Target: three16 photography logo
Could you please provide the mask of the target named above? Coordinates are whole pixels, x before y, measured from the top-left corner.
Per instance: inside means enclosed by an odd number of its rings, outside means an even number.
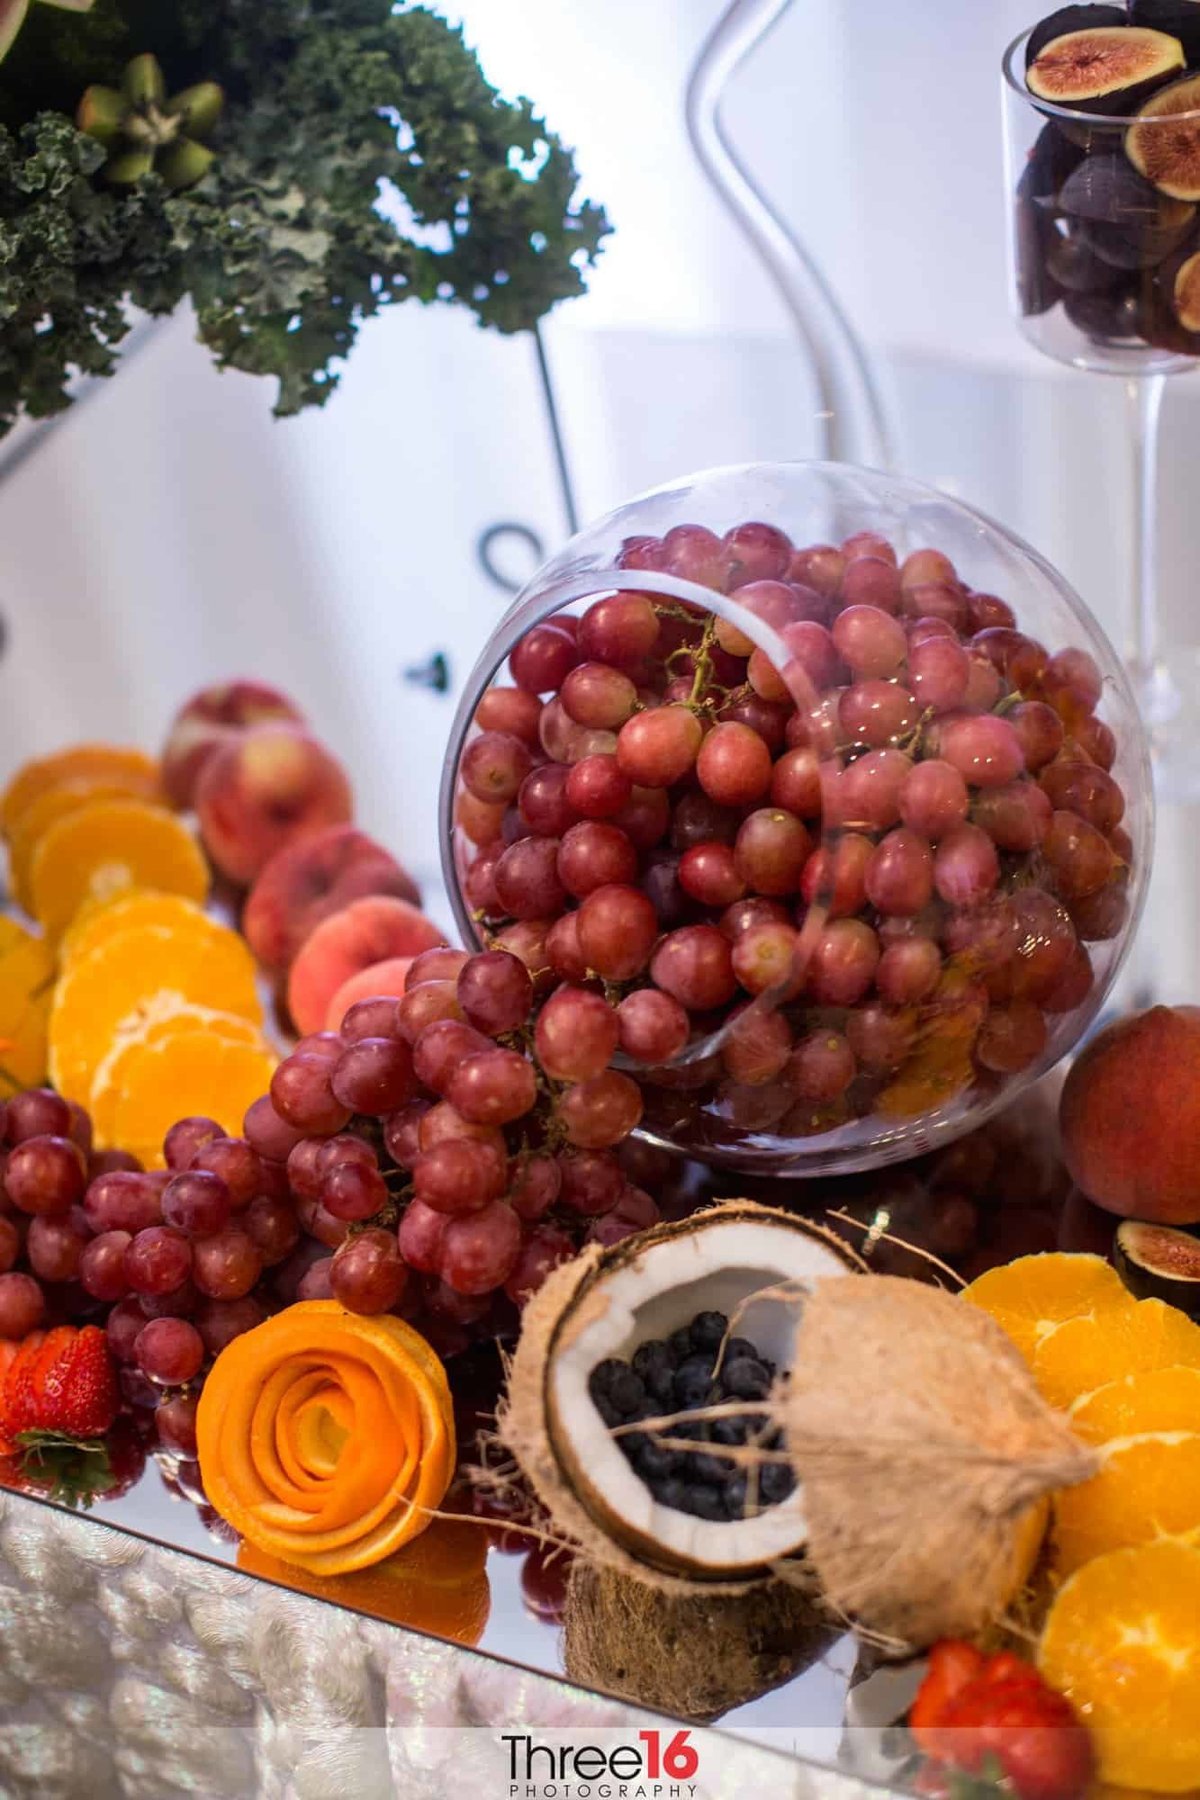
[[[598,1732],[586,1743],[567,1743],[565,1733],[551,1734],[510,1733],[500,1736],[507,1760],[506,1800],[697,1800],[699,1756],[688,1729],[661,1731],[653,1727],[627,1737],[618,1732]]]

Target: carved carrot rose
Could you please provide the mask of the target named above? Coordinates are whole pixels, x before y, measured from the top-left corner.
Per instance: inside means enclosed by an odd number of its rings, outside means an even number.
[[[451,1399],[442,1363],[428,1344],[411,1326],[389,1315],[365,1316],[347,1312],[334,1300],[296,1303],[233,1341],[220,1353],[203,1388],[197,1418],[199,1456],[205,1488],[212,1505],[250,1544],[315,1574],[331,1575],[375,1564],[424,1531],[451,1482],[456,1455]]]

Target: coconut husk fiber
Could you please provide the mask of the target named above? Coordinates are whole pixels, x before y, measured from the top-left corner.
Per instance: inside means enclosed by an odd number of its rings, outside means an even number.
[[[564,1618],[564,1666],[569,1680],[696,1723],[707,1722],[785,1682],[820,1659],[842,1632],[819,1607],[811,1590],[775,1579],[741,1594],[714,1594],[709,1585],[700,1593],[678,1595],[613,1569],[581,1561],[572,1567]]]
[[[777,1413],[806,1498],[807,1553],[828,1603],[859,1626],[900,1646],[922,1647],[942,1637],[975,1636],[997,1620],[1023,1585],[1037,1558],[1053,1491],[1090,1479],[1098,1465],[1096,1455],[1073,1436],[1068,1420],[1045,1404],[1016,1348],[991,1317],[949,1293],[900,1277],[825,1280],[814,1287],[797,1330],[793,1374],[776,1395]]]

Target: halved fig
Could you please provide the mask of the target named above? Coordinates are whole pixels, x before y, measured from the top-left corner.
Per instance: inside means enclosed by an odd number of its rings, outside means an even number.
[[[1163,32],[1127,26],[1114,26],[1068,33],[1048,42],[1026,72],[1027,87],[1035,97],[1070,109],[1108,113],[1128,112],[1186,66],[1181,43]]]
[[[1200,332],[1190,332],[1180,323],[1156,279],[1141,295],[1139,305],[1139,325],[1142,336],[1150,346],[1180,357],[1200,358]]]
[[[1113,1260],[1124,1283],[1137,1299],[1158,1298],[1194,1317],[1200,1317],[1200,1239],[1186,1231],[1167,1226],[1127,1220],[1120,1225],[1115,1236]]]
[[[1132,24],[1160,30],[1179,38],[1190,66],[1200,62],[1200,0],[1132,0],[1130,19]]]
[[[1058,204],[1062,211],[1081,219],[1120,226],[1166,231],[1188,226],[1196,215],[1192,203],[1167,196],[1142,177],[1120,151],[1087,156],[1070,171],[1059,189]]]
[[[1136,170],[1165,195],[1191,202],[1200,201],[1200,74],[1175,82],[1146,99],[1141,116],[1125,133],[1125,152]]]
[[[1031,30],[1026,45],[1026,68],[1032,63],[1049,43],[1062,36],[1087,30],[1125,26],[1129,22],[1124,6],[1108,4],[1070,4],[1059,9],[1044,19]]]
[[[1178,321],[1188,332],[1200,332],[1200,252],[1193,249],[1175,269],[1170,289],[1170,303]]]

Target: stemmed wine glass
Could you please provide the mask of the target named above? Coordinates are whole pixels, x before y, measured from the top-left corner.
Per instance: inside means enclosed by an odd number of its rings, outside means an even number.
[[[1166,378],[1200,366],[1200,76],[1188,76],[1181,57],[1177,77],[1131,112],[1082,111],[1032,93],[1025,74],[1032,30],[1020,34],[1003,59],[1003,111],[1012,295],[1022,332],[1042,353],[1078,368],[1119,376],[1126,385],[1134,498],[1128,590],[1128,663],[1138,703],[1150,734],[1159,796],[1176,802],[1200,798],[1200,754],[1184,694],[1163,644],[1160,627],[1157,560],[1158,430]]]

